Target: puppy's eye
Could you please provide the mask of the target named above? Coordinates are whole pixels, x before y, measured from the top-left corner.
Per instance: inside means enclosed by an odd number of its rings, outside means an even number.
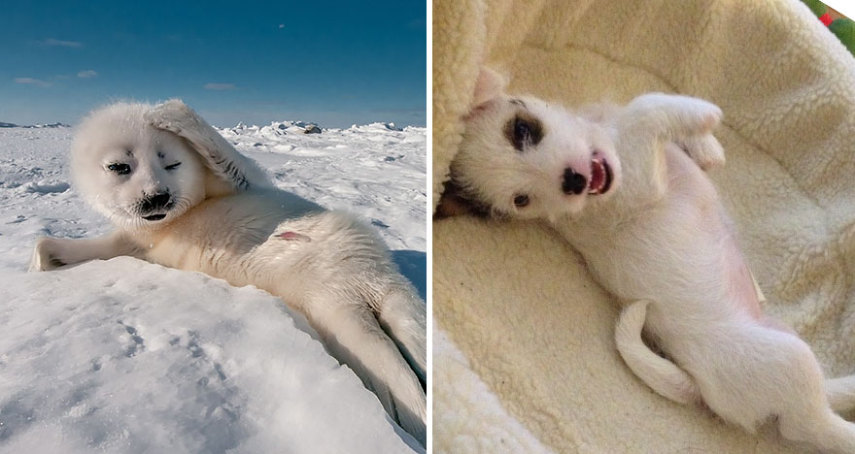
[[[105,166],[108,170],[115,173],[119,175],[128,175],[131,171],[130,165],[122,163],[112,163]]]
[[[521,208],[527,206],[530,202],[530,198],[526,195],[516,195],[513,201],[514,205],[518,208]]]
[[[178,168],[181,164],[181,162],[176,162],[176,163],[166,166],[165,169],[170,171]]]
[[[505,127],[505,135],[507,139],[514,147],[518,151],[522,152],[526,147],[538,144],[543,137],[543,127],[539,120],[529,115],[519,114],[509,121]]]
[[[530,143],[531,141],[532,131],[531,127],[528,122],[520,118],[516,118],[514,122],[514,142],[515,146],[520,143],[520,149],[523,144]]]

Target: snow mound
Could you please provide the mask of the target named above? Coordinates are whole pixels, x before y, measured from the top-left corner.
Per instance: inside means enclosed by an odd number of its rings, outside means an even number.
[[[57,193],[62,193],[68,190],[70,186],[67,182],[61,181],[41,181],[37,182],[30,182],[25,184],[24,187],[27,192],[44,194]]]
[[[238,452],[410,452],[377,400],[350,370],[339,365],[308,332],[312,332],[300,315],[289,312],[281,301],[253,287],[237,288],[204,275],[169,269],[125,257],[105,261],[95,261],[61,272],[3,275],[0,279],[0,300],[17,302],[0,307],[0,325],[6,327],[0,341],[0,439],[0,449],[9,452],[91,452],[95,450],[118,453],[153,452],[191,453]]]

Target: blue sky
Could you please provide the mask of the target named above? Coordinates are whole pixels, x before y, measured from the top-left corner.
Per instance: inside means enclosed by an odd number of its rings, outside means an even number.
[[[21,124],[57,122],[74,123],[90,109],[112,101],[129,99],[153,102],[178,96],[217,126],[230,126],[239,122],[262,125],[274,120],[309,120],[327,127],[344,127],[378,121],[424,126],[426,119],[426,4],[424,0],[374,1],[212,1],[198,2],[55,1],[25,2],[4,2],[0,12],[0,121]]]

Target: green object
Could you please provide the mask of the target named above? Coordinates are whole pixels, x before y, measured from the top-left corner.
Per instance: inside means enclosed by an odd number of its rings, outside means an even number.
[[[824,15],[827,11],[827,6],[819,0],[802,0],[802,2],[806,4],[817,17]]]
[[[840,40],[848,49],[851,53],[855,54],[855,21],[847,18],[841,18],[833,21],[829,26],[829,30],[837,36]]]

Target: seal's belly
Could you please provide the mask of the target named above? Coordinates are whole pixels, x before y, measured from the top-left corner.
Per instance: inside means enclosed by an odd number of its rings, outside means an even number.
[[[297,304],[320,283],[345,287],[351,284],[359,285],[359,278],[389,264],[382,241],[372,230],[347,213],[311,209],[298,211],[265,197],[232,196],[209,201],[193,209],[164,229],[146,249],[146,257],[149,261],[178,269],[201,272],[227,281],[234,286],[253,285]],[[346,278],[354,280],[350,283],[339,282]]]

